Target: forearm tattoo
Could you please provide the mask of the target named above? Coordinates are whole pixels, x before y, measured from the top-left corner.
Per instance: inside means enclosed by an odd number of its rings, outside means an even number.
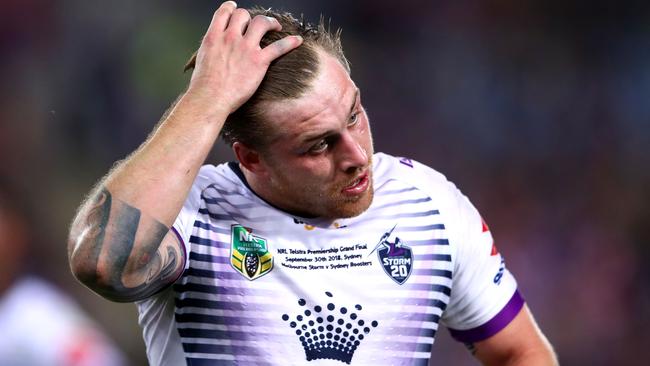
[[[74,261],[83,261],[84,270],[77,273],[79,280],[103,296],[111,300],[123,302],[139,300],[150,296],[173,282],[183,271],[183,251],[180,244],[168,227],[154,219],[142,214],[140,210],[118,199],[114,199],[108,190],[102,189],[94,198],[85,219],[81,242],[75,250]]]

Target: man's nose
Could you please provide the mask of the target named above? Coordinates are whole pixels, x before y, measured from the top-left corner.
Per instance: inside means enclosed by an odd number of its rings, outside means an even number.
[[[341,169],[346,172],[351,172],[359,168],[365,167],[368,163],[368,155],[366,151],[351,133],[344,133],[341,137],[339,146],[340,162]]]

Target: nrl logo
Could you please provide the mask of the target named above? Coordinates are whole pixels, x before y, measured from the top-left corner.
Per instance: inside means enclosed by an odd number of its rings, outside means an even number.
[[[387,275],[397,283],[401,285],[406,282],[412,272],[413,256],[411,248],[400,241],[400,240],[397,236],[394,243],[389,242],[388,240],[396,225],[391,230],[383,234],[377,245],[373,251],[377,250],[377,254],[382,267]]]
[[[253,234],[241,225],[232,225],[231,230],[231,255],[230,260],[232,267],[249,280],[254,280],[270,272],[273,267],[273,258],[268,246],[267,240]]]

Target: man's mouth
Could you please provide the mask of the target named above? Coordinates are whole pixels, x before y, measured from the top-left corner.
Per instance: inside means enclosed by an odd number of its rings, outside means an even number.
[[[355,180],[350,184],[342,189],[341,192],[346,195],[355,196],[364,193],[368,189],[370,180],[369,181],[369,176],[367,172],[361,175]]]

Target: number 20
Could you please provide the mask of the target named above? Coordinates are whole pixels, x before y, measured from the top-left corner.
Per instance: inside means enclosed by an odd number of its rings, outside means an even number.
[[[391,268],[391,276],[394,277],[405,277],[409,274],[405,265],[392,265]]]

